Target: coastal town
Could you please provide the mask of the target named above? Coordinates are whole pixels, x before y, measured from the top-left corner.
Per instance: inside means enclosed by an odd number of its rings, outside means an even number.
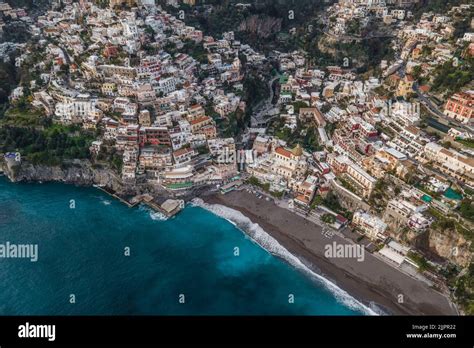
[[[56,167],[78,176],[86,162],[89,171],[108,174],[91,174],[91,183],[133,206],[143,203],[169,217],[177,214],[192,198],[219,195],[221,204],[237,193],[261,207],[271,204],[321,228],[323,239],[337,238],[362,246],[379,261],[424,284],[456,303],[460,313],[473,314],[474,142],[474,5],[465,2],[440,13],[434,11],[415,13],[412,8],[416,0],[369,1],[339,0],[329,5],[320,19],[323,46],[332,41],[362,42],[369,36],[387,38],[392,54],[361,73],[358,57],[350,55],[339,57],[340,64],[321,65],[304,49],[285,52],[276,50],[268,52],[239,40],[233,30],[214,37],[187,22],[188,12],[199,6],[210,12],[212,7],[193,0],[109,0],[55,0],[45,13],[33,15],[26,10],[0,1],[0,31],[8,32],[13,22],[25,29],[31,39],[25,44],[3,43],[0,48],[4,62],[9,61],[20,72],[21,80],[8,94],[8,105],[0,119],[0,149],[4,158],[3,171],[13,180],[48,180],[27,171],[44,172],[46,167]],[[247,11],[250,4],[235,3],[233,11]],[[59,176],[58,181],[75,182],[71,174],[66,178]],[[287,36],[302,34],[291,28]],[[300,30],[310,32],[318,28],[310,26]]]

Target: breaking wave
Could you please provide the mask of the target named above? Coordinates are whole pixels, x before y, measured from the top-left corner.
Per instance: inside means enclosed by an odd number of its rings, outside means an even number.
[[[314,272],[305,265],[302,261],[292,254],[275,239],[271,236],[256,223],[253,223],[250,219],[240,212],[225,206],[218,204],[207,204],[201,198],[196,198],[191,201],[191,205],[200,207],[209,211],[216,215],[225,219],[243,231],[249,236],[261,247],[272,254],[282,258],[294,267],[300,270],[305,274],[322,285],[333,294],[338,301],[351,309],[360,311],[368,315],[379,315],[384,314],[382,310],[374,305],[368,307],[334,284],[322,276]]]
[[[101,198],[101,203],[105,205],[111,205],[112,203],[112,201]]]
[[[144,205],[140,205],[139,208],[139,209],[148,213],[150,218],[155,221],[164,221],[168,220],[167,216],[159,212],[157,212],[148,207]]]
[[[106,205],[111,205],[112,203],[112,201],[108,199],[101,195],[100,196],[96,196],[94,195],[93,197],[99,200],[101,204]]]

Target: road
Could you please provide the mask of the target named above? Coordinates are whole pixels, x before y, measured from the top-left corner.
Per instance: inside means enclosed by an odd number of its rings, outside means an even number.
[[[438,108],[428,97],[421,93],[421,92],[417,83],[415,82],[413,85],[413,89],[414,91],[417,95],[423,105],[434,115],[443,118],[445,118],[445,116]]]
[[[425,95],[419,90],[419,87],[416,82],[413,86],[413,90],[417,95],[421,102],[427,109],[431,114],[445,121],[450,122],[448,123],[455,126],[458,128],[471,132],[471,130],[465,125],[457,121],[447,117],[437,106],[437,105],[433,103],[429,97]]]
[[[430,172],[439,176],[440,177],[446,177],[451,181],[462,187],[468,186],[464,183],[455,178],[449,174],[444,172],[442,172],[435,168],[428,168],[422,164],[416,159],[412,157],[410,157],[407,159],[417,166],[420,170],[423,169],[425,173],[427,170],[429,175]]]
[[[420,101],[433,116],[440,118],[445,121],[447,121],[452,124],[459,128],[467,130],[466,126],[456,121],[446,117],[446,115],[440,110],[436,104],[432,102],[429,96],[424,95],[420,90],[417,81],[413,85],[413,90],[417,96]],[[399,69],[400,76],[403,78],[406,72],[406,66],[407,62],[404,60],[402,65]],[[400,55],[397,55],[396,60],[400,59]]]
[[[274,90],[272,87],[274,82],[280,78],[277,76],[270,80],[268,84],[270,91],[270,96],[266,100],[261,102],[257,107],[255,112],[251,119],[251,127],[257,127],[262,124],[265,124],[269,121],[264,119],[266,115],[275,116],[279,114],[279,108],[274,106],[273,102],[274,96]]]
[[[327,30],[329,29],[326,29],[322,31],[323,33],[338,41],[354,41],[354,40],[359,42],[362,41],[369,40],[377,38],[392,38],[396,36],[397,35],[391,34],[384,34],[372,35],[362,36],[342,35],[337,35],[332,33]]]

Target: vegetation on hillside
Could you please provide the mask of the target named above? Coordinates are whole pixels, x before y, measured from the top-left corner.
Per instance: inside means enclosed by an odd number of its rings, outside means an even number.
[[[306,30],[309,23],[327,6],[331,5],[335,1],[325,1],[301,0],[297,1],[287,0],[269,0],[251,1],[251,6],[245,9],[240,9],[234,5],[242,1],[232,0],[197,0],[195,6],[188,6],[181,3],[179,9],[171,6],[164,7],[173,14],[179,15],[178,11],[185,10],[185,20],[187,24],[203,30],[206,35],[218,37],[224,32],[234,31],[237,39],[262,51],[267,52],[273,49],[284,51],[287,47],[289,40],[279,40],[280,33],[288,33],[291,28]],[[159,4],[166,5],[166,0],[158,0]],[[292,49],[297,49],[298,45],[293,45]]]
[[[11,63],[12,59],[10,59],[10,62],[0,62],[0,119],[7,109],[9,104],[8,102],[8,98],[11,92],[16,86],[18,82],[15,69],[14,63]]]
[[[452,61],[448,61],[435,69],[434,74],[435,78],[432,86],[432,90],[438,92],[446,92],[450,94],[457,92],[463,87],[474,80],[474,58],[470,58],[458,62],[458,65]]]
[[[44,129],[39,129],[31,127],[24,127],[16,125],[5,125],[0,128],[0,152],[19,152],[23,158],[26,158],[34,164],[54,165],[58,165],[62,164],[64,160],[89,158],[89,148],[94,138],[92,134],[81,131],[79,127],[73,126],[69,126],[53,125]]]
[[[431,11],[437,13],[445,13],[450,7],[457,6],[461,4],[468,4],[471,0],[422,0],[415,4],[413,9],[413,13],[416,18],[420,18],[423,13],[426,13]]]

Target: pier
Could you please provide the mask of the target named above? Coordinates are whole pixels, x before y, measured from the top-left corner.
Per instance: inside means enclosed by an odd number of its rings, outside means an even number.
[[[156,197],[156,198],[149,194],[145,194],[139,195],[132,197],[124,197],[119,195],[113,190],[109,188],[95,185],[95,187],[111,196],[131,208],[138,206],[139,204],[143,204],[147,206],[153,210],[161,213],[168,218],[174,216],[184,209],[185,205],[184,200],[179,200],[169,199],[161,197]]]
[[[146,194],[140,196],[141,202],[149,207],[154,210],[159,212],[163,214],[169,218],[177,214],[184,209],[185,205],[184,200],[179,200],[159,198],[154,198],[150,195]]]
[[[139,202],[141,201],[134,201],[134,199],[135,197],[130,200],[131,201],[128,200],[124,197],[119,196],[115,191],[109,188],[96,185],[93,187],[95,187],[109,195],[116,199],[125,204],[129,207],[131,208],[136,206],[141,203]]]

